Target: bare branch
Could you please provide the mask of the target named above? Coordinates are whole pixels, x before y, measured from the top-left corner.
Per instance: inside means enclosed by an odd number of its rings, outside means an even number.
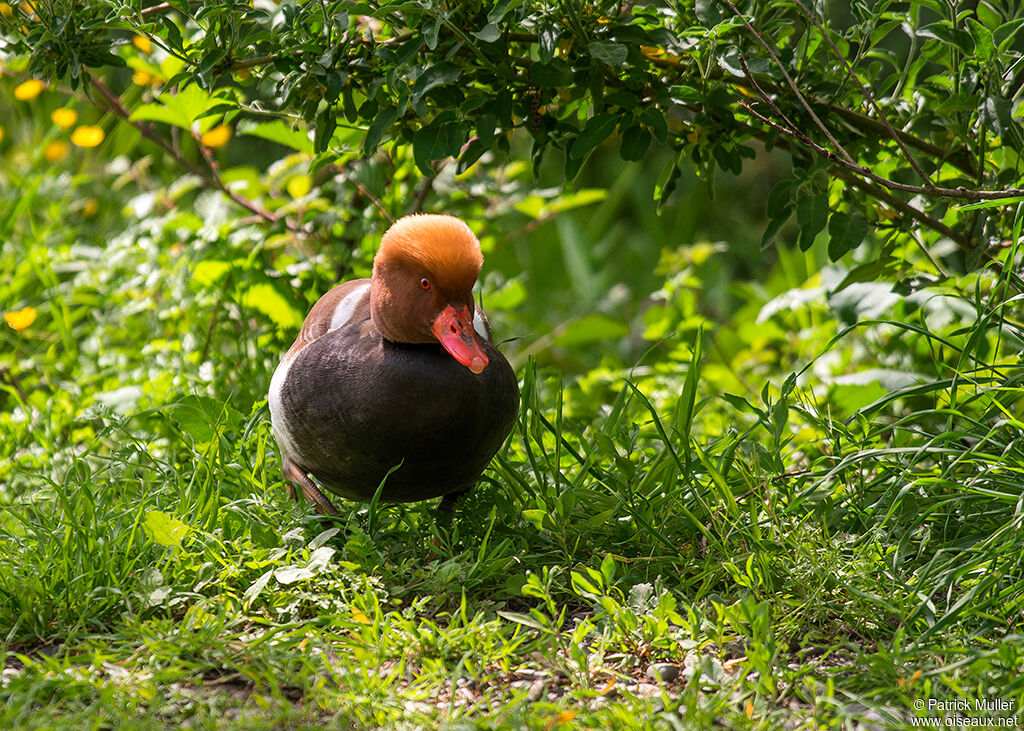
[[[842,62],[850,78],[852,78],[858,86],[866,99],[874,109],[880,121],[891,137],[901,149],[910,164],[927,186],[932,187],[931,179],[920,166],[900,139],[870,92],[853,70],[848,61],[840,51],[816,16],[811,13],[799,0],[793,0],[799,8],[818,29],[835,54]]]
[[[229,189],[223,181],[208,149],[202,143],[199,146],[209,167],[205,169],[196,165],[183,156],[180,150],[156,133],[152,125],[136,120],[132,120],[129,110],[125,108],[120,99],[98,77],[92,76],[90,80],[92,85],[104,99],[111,111],[137,129],[141,135],[161,148],[186,170],[202,179],[210,186],[218,189],[239,205],[270,223],[282,223],[289,230],[296,233],[306,233],[303,227],[295,222],[265,209],[254,202]]]
[[[832,135],[826,126],[821,121],[786,70],[785,66],[760,34],[753,28],[745,17],[731,0],[720,0],[731,8],[735,14],[762,47],[772,58],[799,102],[811,117],[817,126],[825,135],[837,151],[848,163],[855,165],[853,159]]]

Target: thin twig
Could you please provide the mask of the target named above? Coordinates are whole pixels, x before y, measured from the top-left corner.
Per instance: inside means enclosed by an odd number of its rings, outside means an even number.
[[[798,0],[793,0],[797,6],[818,29],[835,54],[842,62],[849,76],[857,84],[865,98],[874,109],[880,122],[884,125],[890,136],[898,145],[913,168],[929,188],[933,187],[930,178],[918,164],[907,148],[905,147],[871,93],[861,81],[854,71],[845,57],[833,41],[820,21]]]
[[[741,102],[741,106],[762,121],[797,139],[819,155],[834,163],[871,180],[881,186],[890,190],[932,197],[943,197],[970,200],[985,200],[1007,198],[1024,196],[1024,189],[1014,188],[999,190],[973,190],[962,187],[950,188],[931,185],[927,187],[900,183],[878,175],[866,167],[840,157],[833,152],[815,142],[787,119],[788,127],[782,127],[758,113],[748,104]],[[741,53],[739,59],[749,83],[761,99],[778,114],[782,114],[780,110],[754,79]]]
[[[435,178],[433,175],[425,178],[421,186],[416,195],[411,208],[410,213],[422,213],[426,198],[432,190]]]
[[[289,230],[296,233],[305,233],[304,229],[297,223],[263,208],[247,198],[229,189],[220,176],[215,164],[210,164],[212,159],[208,150],[203,144],[199,145],[209,166],[207,170],[189,161],[183,154],[164,138],[156,133],[152,125],[130,118],[131,114],[118,97],[98,77],[92,76],[90,80],[92,85],[100,94],[114,113],[137,129],[142,136],[151,141],[172,157],[189,172],[199,177],[212,187],[219,189],[240,206],[271,223],[282,223]]]
[[[829,174],[861,190],[867,194],[887,204],[899,212],[912,218],[927,227],[949,238],[965,251],[972,250],[974,246],[970,238],[956,231],[937,219],[893,195],[882,187],[858,177],[833,157],[833,165],[829,170]],[[746,107],[753,115],[775,128],[783,132],[787,131],[750,108]],[[775,145],[792,153],[792,147],[786,139],[775,140]],[[748,127],[755,137],[764,140],[766,135],[758,129]]]
[[[731,0],[719,0],[729,6],[756,40],[772,58],[799,102],[809,114],[819,128],[829,140],[838,152],[848,163],[855,165],[853,158],[848,154],[818,117],[791,77],[786,70],[785,66],[764,39],[752,26]]]
[[[394,218],[379,198],[362,183],[356,183],[356,188],[359,192],[362,195],[371,201],[371,202],[384,217],[388,220],[389,224],[394,222]]]

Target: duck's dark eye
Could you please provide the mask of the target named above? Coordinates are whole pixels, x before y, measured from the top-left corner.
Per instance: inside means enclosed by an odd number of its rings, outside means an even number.
[[[420,285],[422,289],[427,290],[429,290],[431,286],[430,281],[426,278],[422,278],[420,281]]]

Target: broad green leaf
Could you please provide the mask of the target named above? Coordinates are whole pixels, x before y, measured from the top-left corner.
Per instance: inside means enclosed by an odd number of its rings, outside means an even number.
[[[620,149],[620,155],[624,161],[638,161],[642,159],[650,146],[651,138],[651,133],[646,129],[638,124],[634,124],[623,133]]]
[[[474,31],[472,35],[482,41],[490,43],[498,40],[501,36],[500,28],[494,23],[490,22],[478,31]]]
[[[133,121],[140,120],[162,122],[191,131],[194,124],[200,134],[214,125],[214,119],[210,118],[202,120],[203,115],[217,105],[229,102],[226,98],[212,96],[194,83],[181,88],[177,93],[163,93],[156,102],[142,105],[132,112],[130,119]]]
[[[252,603],[259,595],[267,585],[274,574],[274,569],[270,569],[262,574],[257,580],[247,588],[243,595],[243,608],[248,609]]]
[[[514,309],[526,301],[527,295],[526,288],[520,279],[516,278],[508,280],[500,289],[486,296],[485,306],[488,311],[492,310],[497,311],[509,311]]]
[[[829,219],[828,228],[829,237],[828,254],[831,261],[836,262],[848,252],[858,247],[868,232],[870,223],[858,212],[847,213],[838,211],[832,213]]]
[[[540,87],[549,88],[568,86],[573,82],[573,73],[571,67],[561,59],[553,59],[546,63],[535,63],[530,68],[530,82]]]
[[[193,395],[188,395],[171,405],[168,412],[169,417],[178,424],[182,432],[190,436],[196,444],[207,444],[216,437],[218,424],[221,420],[226,408],[223,403],[207,396]]]
[[[967,17],[967,29],[974,42],[975,48],[974,57],[984,61],[990,60],[995,53],[995,47],[992,32],[973,17]]]
[[[572,322],[563,329],[555,338],[555,343],[560,346],[580,345],[610,339],[620,338],[627,335],[629,331],[625,324],[600,313],[592,313]]]
[[[285,187],[288,193],[293,199],[299,199],[306,195],[312,190],[313,184],[313,180],[311,176],[305,174],[301,174],[290,177]]]
[[[829,211],[827,195],[823,193],[819,194],[802,195],[798,199],[796,205],[796,217],[800,232],[798,244],[801,251],[807,251],[812,245],[817,235],[826,225]]]
[[[463,72],[463,67],[454,64],[447,61],[443,61],[424,70],[414,83],[412,99],[417,100],[423,97],[426,92],[438,86],[453,82],[459,78]]]
[[[306,130],[300,129],[294,129],[282,120],[276,120],[268,122],[256,123],[250,120],[242,120],[237,127],[237,133],[241,135],[249,135],[270,141],[309,154],[313,154],[313,144]]]
[[[203,260],[198,263],[193,270],[192,275],[192,280],[197,284],[203,287],[208,287],[223,278],[232,267],[231,263],[227,261],[217,260]]]
[[[397,107],[389,107],[378,111],[368,129],[363,142],[363,155],[371,155],[377,148],[384,134],[397,120],[399,116],[399,111]]]
[[[609,136],[614,129],[618,120],[613,114],[603,113],[590,118],[572,146],[569,156],[578,160],[583,158]]]
[[[766,203],[766,214],[769,219],[786,218],[791,214],[792,186],[791,180],[784,180],[775,184],[769,192]]]
[[[432,124],[422,128],[413,135],[413,149],[415,162],[420,171],[427,176],[433,176],[434,172],[431,166],[432,161],[441,160],[457,154],[465,141],[466,127],[460,123],[451,122],[440,124]]]
[[[589,51],[592,57],[615,68],[621,67],[626,61],[628,54],[628,48],[622,44],[609,41],[594,41],[589,44]]]
[[[286,300],[271,284],[263,282],[251,285],[241,294],[240,302],[243,306],[257,310],[266,315],[278,326],[284,329],[297,328],[303,321],[303,315]]]
[[[488,23],[496,23],[504,18],[505,15],[519,6],[522,5],[524,0],[499,0],[489,12],[487,17]]]
[[[151,510],[145,513],[143,525],[150,538],[160,546],[180,548],[183,540],[191,530],[190,526],[174,517],[161,511]]]

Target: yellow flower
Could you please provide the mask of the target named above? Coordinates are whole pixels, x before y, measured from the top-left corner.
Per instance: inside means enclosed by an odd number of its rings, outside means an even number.
[[[70,146],[65,140],[57,140],[49,143],[44,150],[44,158],[49,162],[53,163],[67,156],[70,152]]]
[[[5,130],[3,126],[1,124],[0,127],[0,142],[2,142],[4,135]]]
[[[41,80],[35,79],[31,79],[18,85],[13,92],[16,99],[24,101],[31,101],[38,97],[46,85]]]
[[[20,310],[5,313],[4,318],[8,325],[15,330],[20,331],[24,330],[33,324],[37,316],[36,310],[32,306],[27,306]]]
[[[232,134],[232,128],[226,125],[220,125],[209,130],[201,136],[201,143],[212,148],[218,148],[224,146],[228,141]]]
[[[152,43],[148,37],[140,35],[136,35],[133,39],[132,43],[137,49],[146,54],[152,53]]]
[[[61,128],[66,129],[74,125],[77,120],[78,116],[77,112],[73,109],[64,107],[52,111],[51,118],[54,124]]]
[[[71,140],[76,146],[86,148],[96,147],[104,140],[105,134],[101,127],[89,125],[84,125],[75,129],[71,136]]]
[[[82,210],[83,215],[87,218],[90,218],[98,212],[99,204],[96,199],[89,199],[84,204]]]
[[[0,2],[0,16],[7,17],[11,17],[13,14],[13,10],[12,6],[8,3],[4,2]]]
[[[152,82],[153,78],[151,74],[142,70],[136,70],[133,74],[132,80],[136,85],[143,86],[147,86]]]

